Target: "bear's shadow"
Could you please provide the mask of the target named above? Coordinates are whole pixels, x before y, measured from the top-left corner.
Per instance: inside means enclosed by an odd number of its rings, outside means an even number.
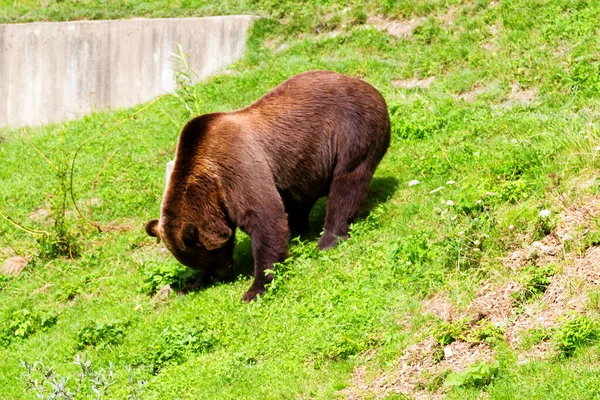
[[[374,177],[370,185],[365,200],[359,211],[355,222],[366,218],[377,205],[387,202],[393,195],[396,191],[398,186],[398,179],[392,176]],[[234,264],[233,268],[234,276],[253,276],[253,260],[251,238],[245,234],[236,244],[234,252]],[[299,236],[302,241],[313,241],[319,238],[323,228],[326,211],[326,204],[327,198],[324,197],[318,200],[311,212],[309,220],[309,227],[305,233]]]

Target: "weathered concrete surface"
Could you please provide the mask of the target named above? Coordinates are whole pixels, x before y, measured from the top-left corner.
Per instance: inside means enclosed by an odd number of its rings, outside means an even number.
[[[26,125],[35,125],[75,118],[94,110],[131,106],[148,100],[174,89],[174,65],[171,53],[178,53],[178,43],[189,56],[189,66],[201,80],[240,58],[244,52],[248,30],[255,16],[225,16],[201,18],[60,22],[0,25],[0,126],[16,127]]]

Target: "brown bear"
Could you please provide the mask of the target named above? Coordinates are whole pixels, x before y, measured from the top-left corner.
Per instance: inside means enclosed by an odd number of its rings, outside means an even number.
[[[239,227],[251,237],[254,260],[254,281],[243,297],[246,302],[265,292],[265,285],[272,280],[272,275],[264,272],[286,258],[290,231],[300,233],[307,227],[310,210],[320,197],[327,196],[324,232],[318,243],[321,249],[331,248],[341,239],[348,238],[349,226],[364,199],[374,172],[390,144],[390,123],[386,101],[376,89],[364,81],[328,71],[313,71],[299,74],[282,83],[254,103],[238,111],[210,113],[192,119],[182,129],[177,146],[174,166],[162,199],[160,220],[151,220],[145,225],[149,236],[161,238],[177,260],[188,267],[202,271],[203,278],[224,279],[231,276],[235,228]]]

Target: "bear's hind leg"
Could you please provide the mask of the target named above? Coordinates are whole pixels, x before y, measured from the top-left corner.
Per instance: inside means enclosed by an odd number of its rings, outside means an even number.
[[[350,172],[346,173],[334,178],[331,184],[328,196],[325,223],[325,230],[319,241],[319,245],[320,249],[325,250],[334,247],[340,239],[348,239],[349,225],[356,216],[360,206],[365,198],[374,170],[367,163],[363,163]]]

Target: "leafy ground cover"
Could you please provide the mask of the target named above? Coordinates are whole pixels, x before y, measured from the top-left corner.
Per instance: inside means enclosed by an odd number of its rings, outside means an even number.
[[[592,2],[559,0],[445,1],[426,0],[369,2],[153,2],[0,1],[2,22],[194,15],[251,12],[264,16],[253,28],[246,57],[226,73],[148,105],[92,115],[60,125],[0,132],[0,211],[34,232],[29,233],[0,218],[0,257],[23,256],[29,264],[18,277],[0,277],[0,398],[33,398],[55,379],[67,399],[69,390],[84,398],[100,391],[105,398],[429,398],[590,398],[598,396],[600,281],[600,232],[598,104],[600,85],[597,25],[600,7]],[[348,241],[329,252],[319,252],[315,244],[325,212],[321,201],[311,215],[312,232],[291,242],[290,258],[280,266],[265,298],[245,305],[239,299],[249,282],[252,263],[249,238],[239,234],[235,257],[238,280],[179,295],[175,292],[194,277],[142,231],[144,222],[158,215],[166,162],[172,158],[179,128],[190,117],[189,108],[204,112],[235,109],[251,102],[293,74],[312,69],[329,69],[368,80],[385,95],[393,121],[393,142],[372,183],[366,203]],[[72,377],[61,386],[60,377]]]

